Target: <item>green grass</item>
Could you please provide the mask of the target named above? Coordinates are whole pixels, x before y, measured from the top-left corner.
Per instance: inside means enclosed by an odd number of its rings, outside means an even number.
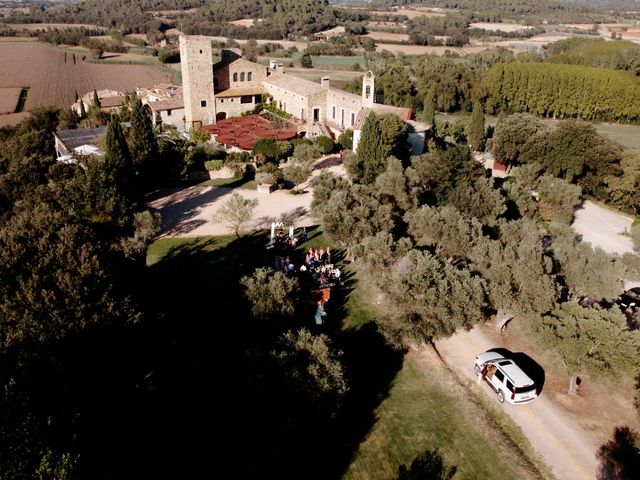
[[[256,189],[256,185],[255,181],[249,178],[245,177],[233,177],[235,178],[221,179],[213,179],[207,180],[198,184],[197,186],[202,187],[210,187],[208,186],[218,187],[239,188],[248,190],[252,190]]]
[[[389,396],[376,411],[377,422],[366,438],[345,475],[344,480],[377,479],[392,479],[397,472],[399,465],[408,464],[418,455],[427,450],[440,449],[447,463],[457,467],[457,478],[474,479],[521,478],[520,472],[512,465],[487,432],[482,430],[477,418],[473,417],[463,400],[455,396],[424,368],[414,355],[409,354],[405,359],[403,367],[396,377]]]
[[[350,67],[356,63],[364,67],[365,64],[364,57],[360,56],[312,56],[312,64],[316,67],[322,68],[324,66],[328,65],[332,65],[344,67]]]

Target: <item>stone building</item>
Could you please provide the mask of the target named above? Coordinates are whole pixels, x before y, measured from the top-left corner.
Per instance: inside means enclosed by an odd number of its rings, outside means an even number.
[[[222,50],[221,61],[213,65],[210,39],[206,37],[181,35],[179,40],[180,46],[185,107],[186,129],[196,128],[225,118],[237,116],[254,108],[268,94],[279,109],[290,115],[289,121],[297,127],[299,134],[311,137],[326,135],[335,137],[347,129],[354,130],[354,150],[356,150],[360,137],[360,130],[369,112],[394,114],[408,123],[412,115],[411,109],[391,106],[378,103],[375,94],[375,78],[371,71],[364,75],[361,95],[356,95],[332,87],[329,78],[324,78],[318,83],[286,73],[282,67],[272,62],[269,67],[245,60],[236,51]],[[419,154],[423,151],[426,126],[417,122],[410,122],[409,126],[412,154]]]

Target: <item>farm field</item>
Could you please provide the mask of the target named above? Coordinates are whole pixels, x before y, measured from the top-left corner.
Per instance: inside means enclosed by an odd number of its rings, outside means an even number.
[[[9,88],[0,88],[0,115],[14,113],[19,99],[22,88],[18,87],[11,87]]]
[[[107,30],[105,27],[95,25],[85,24],[73,24],[51,23],[43,23],[21,24],[4,24],[0,23],[1,28],[12,28],[16,30],[24,30],[33,31],[37,30],[58,29],[62,30],[72,28],[81,28]]]
[[[477,22],[470,24],[470,28],[474,28],[487,30],[494,31],[511,32],[515,32],[530,29],[531,27],[518,24],[500,23]]]
[[[164,82],[171,82],[172,78],[170,74],[146,65],[125,65],[93,64],[82,61],[82,53],[76,53],[74,62],[74,53],[39,43],[1,43],[0,48],[0,87],[2,94],[0,104],[8,103],[9,88],[30,88],[24,111],[29,111],[45,105],[70,106],[74,101],[76,92],[81,95],[94,89],[108,89],[130,91],[139,86],[149,87]]]
[[[444,55],[446,51],[454,52],[462,56],[466,55],[466,54],[478,52],[486,49],[495,47],[496,46],[491,44],[480,46],[453,47],[443,46],[432,46],[414,45],[392,44],[378,43],[376,46],[376,51],[381,51],[385,50],[395,54],[399,52],[399,53],[407,55],[422,55],[427,54],[440,55]]]
[[[362,37],[369,38],[374,40],[387,41],[409,41],[409,35],[407,34],[386,32],[382,31],[371,31]]]
[[[421,9],[413,9],[401,8],[397,10],[383,11],[373,10],[369,12],[372,17],[379,15],[402,15],[406,16],[410,19],[416,18],[421,16],[432,17],[445,16],[445,13],[431,10]]]

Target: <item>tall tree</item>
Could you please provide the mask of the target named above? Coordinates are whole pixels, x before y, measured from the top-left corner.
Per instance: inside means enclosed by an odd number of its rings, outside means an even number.
[[[357,163],[352,171],[356,179],[366,184],[372,184],[376,178],[386,168],[387,155],[387,151],[383,143],[382,132],[378,116],[372,111],[366,118],[362,130],[361,136],[357,150]]]
[[[82,119],[86,118],[86,114],[87,115],[85,107],[84,102],[82,99],[80,102],[80,115],[79,113],[80,119]]]
[[[94,87],[93,96],[93,106],[100,108],[101,106],[101,102],[98,95],[97,91]]]
[[[466,126],[466,130],[467,138],[472,149],[472,150],[479,151],[484,148],[485,132],[485,121],[484,112],[482,106],[479,102],[474,102],[473,107],[472,114],[469,121]]]
[[[129,140],[132,160],[137,169],[144,170],[144,165],[154,158],[157,153],[158,148],[156,136],[150,119],[140,99],[137,97],[132,101],[131,120],[131,127],[129,133]]]
[[[498,122],[494,131],[493,140],[492,152],[496,159],[504,164],[515,165],[522,162],[522,155],[526,150],[527,144],[532,137],[538,132],[544,128],[541,122],[533,116],[526,114],[515,114],[507,117],[499,118]]]

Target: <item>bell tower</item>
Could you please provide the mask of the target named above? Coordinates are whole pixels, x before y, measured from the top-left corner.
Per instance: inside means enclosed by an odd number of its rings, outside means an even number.
[[[215,123],[216,117],[213,74],[212,50],[210,38],[202,36],[190,36],[180,35],[179,40],[183,89],[183,95],[185,110],[185,124],[188,131],[203,125]]]
[[[371,71],[367,71],[363,77],[362,84],[362,107],[371,107],[375,102],[375,79],[374,75]]]

